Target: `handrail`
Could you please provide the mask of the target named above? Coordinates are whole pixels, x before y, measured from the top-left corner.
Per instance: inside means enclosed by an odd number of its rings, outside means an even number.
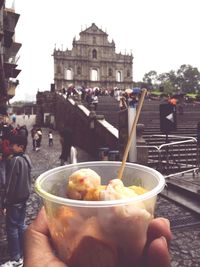
[[[172,138],[187,139],[194,139],[195,141],[198,140],[194,137],[190,136],[186,136],[180,135],[182,136],[178,135],[168,135],[168,138],[172,137]],[[166,135],[158,135],[160,134],[156,135],[157,134],[153,135],[150,135],[150,137],[166,137]]]
[[[170,145],[176,145],[185,143],[189,143],[195,141],[196,142],[198,141],[194,139],[196,138],[191,138],[190,140],[186,140],[182,141],[171,142]],[[164,144],[163,144],[159,146],[159,150],[163,148],[164,147],[168,146],[168,143]]]
[[[197,140],[195,140],[195,137],[194,139],[181,141],[166,143],[159,146],[153,145],[137,145],[137,147],[142,147],[146,148],[144,147],[151,148],[156,148],[157,150],[161,150],[162,148],[171,145],[169,146],[174,145],[186,143],[189,143],[195,141],[197,142]]]
[[[165,180],[166,179],[170,178],[174,176],[183,175],[186,173],[193,172],[193,173],[199,170],[199,167],[195,167],[191,169],[189,169],[184,171],[171,174],[167,175],[164,175]]]
[[[197,138],[193,137],[185,136],[172,135],[168,135],[168,142],[169,140],[171,138],[175,138],[180,139],[177,141],[169,142],[168,143],[164,143],[158,146],[154,145],[138,145],[135,147],[140,148],[144,148],[153,149],[157,150],[157,157],[155,161],[156,163],[157,161],[157,166],[156,168],[160,171],[166,171],[166,165],[167,167],[167,171],[169,171],[169,167],[175,166],[179,168],[179,172],[166,175],[164,175],[166,179],[167,178],[177,175],[183,174],[188,172],[192,172],[194,173],[198,171],[199,169],[199,162],[198,155],[199,151],[197,147],[197,157],[196,162],[195,164],[189,163],[187,158],[185,163],[178,160],[180,160],[180,150],[185,149],[186,152],[188,148],[188,147],[182,145],[186,144],[193,143],[197,144]],[[178,148],[178,155],[174,157],[173,151],[174,147]],[[161,137],[165,138],[167,136],[165,135],[153,135],[150,137]],[[187,170],[181,171],[180,170],[181,167],[189,168]],[[185,140],[180,140],[181,139],[187,139]]]

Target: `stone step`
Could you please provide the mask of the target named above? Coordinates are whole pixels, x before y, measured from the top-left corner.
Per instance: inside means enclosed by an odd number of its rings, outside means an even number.
[[[200,186],[196,183],[191,183],[182,179],[180,179],[184,177],[179,177],[179,179],[177,178],[171,178],[167,180],[167,185],[163,191],[162,190],[162,195],[168,198],[172,199],[180,204],[185,206],[199,214],[200,214],[200,208],[199,204],[200,198]]]

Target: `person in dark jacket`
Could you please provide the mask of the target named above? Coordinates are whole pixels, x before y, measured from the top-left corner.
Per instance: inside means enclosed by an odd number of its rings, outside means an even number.
[[[24,136],[28,138],[28,130],[26,126],[27,125],[23,125],[19,127],[18,134]]]
[[[72,134],[70,130],[68,129],[64,129],[64,130],[60,132],[60,136],[61,150],[62,148],[61,154],[59,158],[60,158],[60,164],[61,166],[65,165],[69,163],[70,152],[72,144]]]
[[[3,212],[6,216],[6,228],[8,244],[8,249],[10,257],[10,261],[5,263],[3,266],[23,266],[23,234],[26,228],[25,222],[26,210],[26,204],[30,194],[31,186],[31,162],[29,157],[25,154],[25,150],[27,145],[27,137],[18,135],[13,135],[10,140],[11,148],[13,153],[13,157],[9,161],[6,170],[6,188],[5,197],[3,205]]]

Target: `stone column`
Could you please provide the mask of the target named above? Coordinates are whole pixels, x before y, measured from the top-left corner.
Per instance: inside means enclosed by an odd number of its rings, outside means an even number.
[[[137,156],[136,139],[136,131],[135,131],[133,136],[131,146],[129,152],[129,161],[132,162],[137,162]],[[130,135],[131,130],[136,114],[136,108],[131,106],[129,106],[128,109],[128,131],[130,137]]]

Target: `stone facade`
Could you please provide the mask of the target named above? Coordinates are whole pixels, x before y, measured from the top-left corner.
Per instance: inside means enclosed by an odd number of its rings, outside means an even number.
[[[90,27],[85,30],[80,32],[80,36],[79,40],[74,39],[72,45],[72,50],[68,50],[62,51],[55,48],[53,53],[54,61],[54,81],[56,90],[60,91],[64,88],[68,88],[70,84],[72,84],[77,87],[88,87],[92,88],[97,87],[104,89],[112,89],[116,87],[121,89],[132,88],[133,84],[132,70],[133,56],[131,55],[125,55],[115,52],[115,44],[113,40],[109,42],[107,33],[98,28],[93,22]]]

